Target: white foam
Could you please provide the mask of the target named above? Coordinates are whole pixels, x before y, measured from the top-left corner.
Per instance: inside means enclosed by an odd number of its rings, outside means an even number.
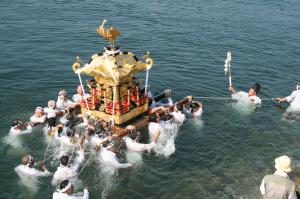
[[[142,152],[138,152],[128,151],[126,153],[126,158],[127,162],[131,163],[138,166],[143,164],[143,161]]]
[[[252,102],[250,100],[248,96],[241,94],[237,93],[239,94],[232,94],[232,99],[238,100],[237,101],[232,103],[232,105],[233,109],[243,115],[247,115],[252,113],[255,109],[256,105],[255,107]]]
[[[166,123],[162,124],[161,132],[160,134],[157,142],[156,145],[153,150],[157,155],[161,155],[167,158],[168,157],[175,152],[175,139],[177,135],[179,129],[179,125],[178,125],[174,123]]]

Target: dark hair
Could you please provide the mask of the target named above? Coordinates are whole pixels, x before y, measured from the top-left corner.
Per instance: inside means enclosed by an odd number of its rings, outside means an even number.
[[[88,128],[87,131],[88,135],[90,136],[94,134],[96,132],[92,129]]]
[[[153,114],[149,115],[149,122],[156,122],[157,121],[157,117],[155,113],[151,113]]]
[[[190,107],[193,111],[194,110],[198,108],[198,104],[194,102],[190,103]]]
[[[11,126],[15,127],[13,126],[18,126],[23,124],[22,120],[18,119],[16,119],[11,123]]]
[[[73,137],[75,134],[75,129],[67,128],[66,133],[68,137]]]
[[[49,127],[55,127],[56,125],[56,118],[54,117],[50,117],[52,118],[48,118],[48,123]]]
[[[69,180],[65,180],[60,183],[60,188],[61,190],[65,188],[69,183]]]
[[[179,111],[182,111],[183,110],[183,106],[182,105],[177,103],[176,105],[176,109]]]
[[[59,137],[62,132],[63,130],[63,127],[59,127],[58,130],[58,135]]]
[[[254,83],[254,85],[250,88],[254,89],[257,94],[260,90],[261,88],[261,85],[258,83]]]
[[[75,115],[71,113],[70,113],[66,115],[66,119],[70,121],[70,120],[74,120],[75,119]]]
[[[63,155],[60,159],[60,163],[64,166],[67,166],[69,162],[69,157],[67,155]]]

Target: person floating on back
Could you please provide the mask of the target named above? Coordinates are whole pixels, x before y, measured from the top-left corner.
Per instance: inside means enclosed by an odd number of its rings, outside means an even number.
[[[235,88],[233,86],[229,87],[229,91],[231,91],[231,93],[237,95],[239,99],[246,100],[248,100],[254,104],[252,105],[258,105],[262,103],[260,98],[257,95],[257,94],[260,90],[261,89],[261,85],[259,83],[255,83],[252,87],[249,88],[248,93],[241,91],[237,92]]]
[[[279,98],[281,97],[276,98],[277,101],[282,102],[289,102],[290,104],[290,105],[287,110],[284,116],[288,116],[292,113],[300,113],[300,82],[299,82],[296,87],[296,90],[292,92],[290,96]]]
[[[288,174],[291,170],[291,160],[288,156],[284,155],[275,159],[275,166],[276,170],[274,174],[272,175],[266,175],[263,179],[260,187],[260,191],[262,195],[262,199],[297,199],[296,193],[295,190],[295,183],[289,179]]]

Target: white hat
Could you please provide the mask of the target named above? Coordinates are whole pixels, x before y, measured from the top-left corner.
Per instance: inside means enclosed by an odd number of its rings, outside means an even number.
[[[280,171],[287,172],[287,173],[291,171],[291,160],[288,156],[284,155],[285,156],[281,156],[275,159],[275,168]]]
[[[35,112],[43,112],[43,108],[41,107],[36,107]]]

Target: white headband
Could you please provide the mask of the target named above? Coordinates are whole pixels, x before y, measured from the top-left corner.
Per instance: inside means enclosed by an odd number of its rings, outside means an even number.
[[[28,155],[29,159],[29,160],[26,166],[29,167],[34,159],[31,155]]]
[[[58,192],[64,193],[65,192],[70,188],[71,188],[72,185],[70,181],[69,181],[65,188],[62,189]]]

